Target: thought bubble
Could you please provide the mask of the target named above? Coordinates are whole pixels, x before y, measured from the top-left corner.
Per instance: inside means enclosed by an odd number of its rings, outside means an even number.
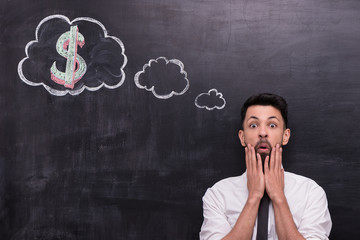
[[[202,93],[197,96],[195,100],[195,103],[196,107],[200,108],[204,108],[207,110],[212,110],[217,109],[219,110],[224,108],[226,104],[226,102],[224,98],[223,99],[223,94],[217,91],[219,90],[215,89],[211,89],[206,93]]]
[[[136,73],[134,79],[136,86],[141,89],[152,92],[154,96],[160,99],[167,99],[175,95],[182,95],[188,90],[189,86],[189,81],[187,78],[187,74],[184,70],[184,65],[180,60],[174,59],[169,60],[164,57],[160,57],[156,59],[151,59],[148,63],[143,66],[142,70]]]
[[[90,91],[95,91],[103,87],[111,89],[117,88],[121,86],[125,79],[124,67],[127,63],[127,59],[124,46],[120,39],[108,35],[107,31],[102,23],[94,19],[86,17],[77,18],[71,21],[66,17],[62,15],[52,15],[43,19],[36,28],[35,35],[35,40],[29,42],[25,48],[26,57],[21,60],[18,65],[18,73],[22,81],[31,86],[42,86],[50,93],[57,96],[63,96],[67,94],[78,95],[86,89]]]

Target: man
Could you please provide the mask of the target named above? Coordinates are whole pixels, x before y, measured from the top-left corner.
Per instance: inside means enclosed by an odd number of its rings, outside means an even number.
[[[308,178],[284,171],[282,164],[282,146],[288,143],[290,136],[290,130],[287,126],[287,103],[282,97],[272,94],[259,94],[251,97],[245,102],[241,110],[242,128],[238,134],[241,144],[245,149],[246,172],[240,176],[228,178],[216,183],[213,187],[208,189],[203,198],[203,209],[204,219],[200,234],[200,239],[253,239],[257,239],[258,215],[258,211],[262,198],[268,197],[270,201],[268,207],[265,228],[267,239],[293,240],[302,239],[328,239],[332,225],[331,218],[328,210],[326,194],[323,189],[312,180]]]

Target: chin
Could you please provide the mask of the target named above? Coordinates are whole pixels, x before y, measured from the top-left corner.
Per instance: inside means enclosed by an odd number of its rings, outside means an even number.
[[[259,153],[263,163],[264,163],[266,157],[270,155],[269,153]]]

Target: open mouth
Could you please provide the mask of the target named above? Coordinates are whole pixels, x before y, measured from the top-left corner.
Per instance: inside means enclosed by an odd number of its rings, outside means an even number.
[[[270,149],[269,145],[266,143],[262,143],[258,145],[256,149],[258,151],[256,152],[263,153],[268,153]]]
[[[268,148],[260,147],[258,150],[259,153],[262,153],[269,152],[269,149]]]

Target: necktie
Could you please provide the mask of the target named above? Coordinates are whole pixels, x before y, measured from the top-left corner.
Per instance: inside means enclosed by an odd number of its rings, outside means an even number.
[[[258,216],[257,235],[256,240],[267,240],[268,238],[268,220],[269,204],[270,200],[266,192],[266,190],[262,199],[261,199],[259,208],[258,212]]]

